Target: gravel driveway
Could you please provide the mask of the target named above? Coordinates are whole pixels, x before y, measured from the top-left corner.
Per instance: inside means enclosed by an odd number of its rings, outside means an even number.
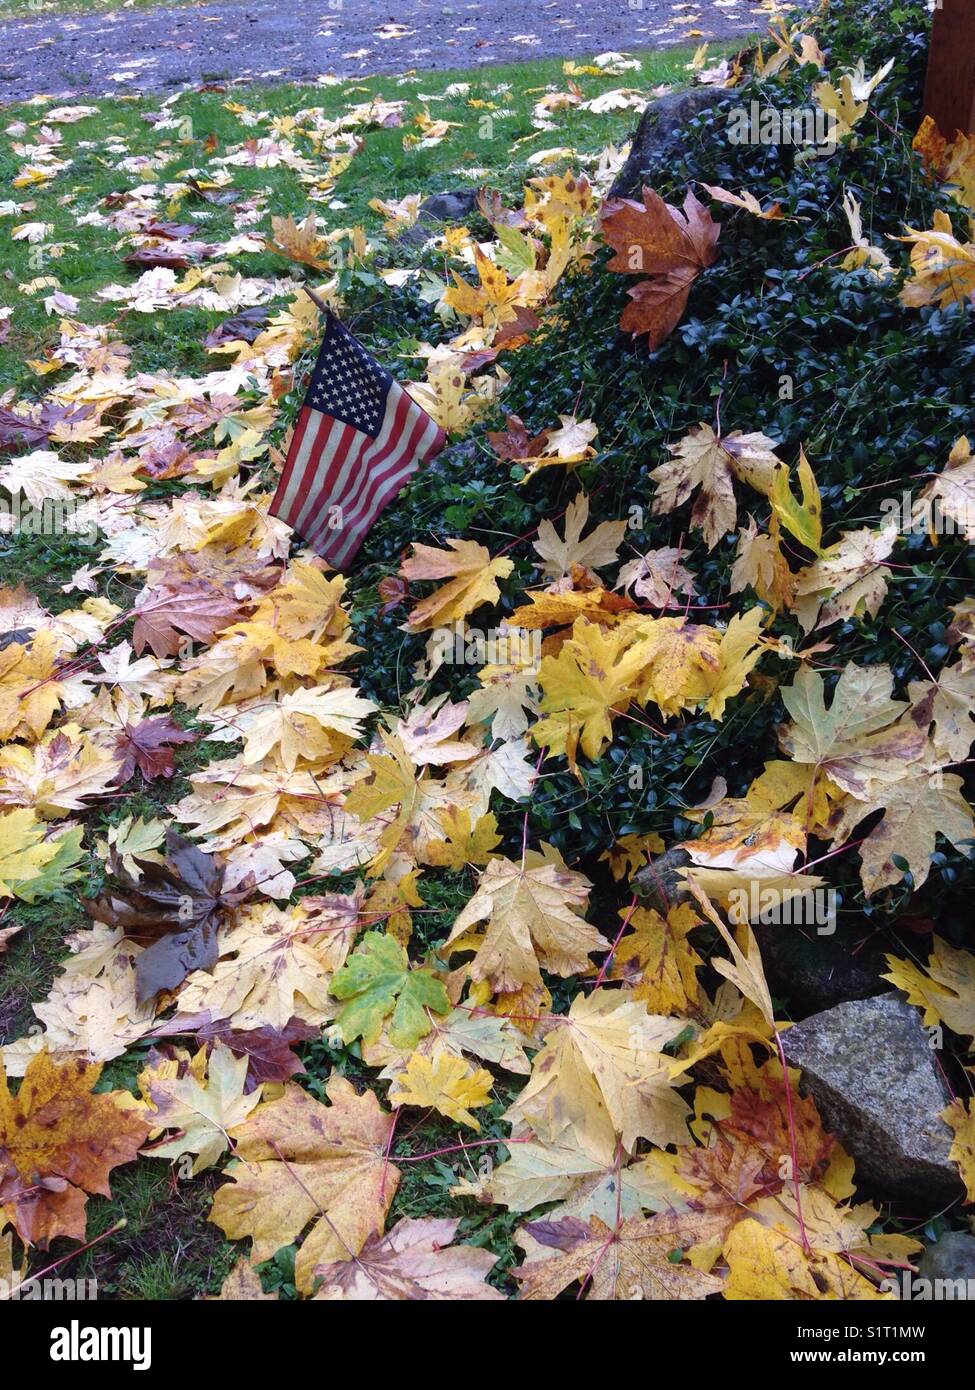
[[[58,96],[169,91],[182,85],[234,78],[291,81],[331,73],[348,76],[419,69],[450,69],[560,55],[579,57],[613,49],[655,48],[764,31],[768,14],[755,0],[698,0],[695,4],[648,0],[417,0],[380,6],[363,0],[251,0],[247,3],[119,10],[8,21],[0,26],[0,103],[20,100],[42,93]]]

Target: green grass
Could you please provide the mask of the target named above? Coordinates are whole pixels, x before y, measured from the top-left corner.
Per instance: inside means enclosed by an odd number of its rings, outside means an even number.
[[[7,108],[4,125],[23,120],[28,132],[0,143],[0,184],[20,209],[0,219],[0,236],[8,278],[0,280],[0,302],[13,308],[7,339],[0,347],[0,389],[23,401],[42,400],[53,379],[30,366],[59,341],[59,314],[46,314],[43,302],[51,287],[24,292],[38,277],[51,276],[80,303],[74,317],[85,323],[111,323],[132,352],[132,371],[199,375],[220,363],[201,344],[221,315],[192,310],[142,315],[95,297],[108,283],[131,283],[139,272],[121,261],[127,250],[118,231],[78,223],[107,196],[152,181],[177,183],[185,169],[203,170],[251,135],[266,135],[269,122],[314,106],[331,118],[377,94],[410,102],[401,127],[364,132],[364,146],[328,195],[344,208],[309,202],[306,188],[291,169],[230,168],[235,188],[268,197],[257,231],[270,232],[270,214],[303,216],[312,208],[329,230],[359,224],[381,239],[383,216],[369,208],[369,200],[487,185],[514,196],[527,178],[545,171],[527,164],[532,153],[559,145],[595,153],[611,141],[621,143],[636,124],[637,113],[558,112],[550,132],[533,129],[532,108],[546,89],[566,90],[561,59],[495,68],[428,74],[401,83],[389,76],[326,86],[245,87],[221,93],[183,94],[167,111],[179,128],[158,131],[142,117],[159,109],[160,98],[97,101],[98,113],[60,129],[71,166],[46,185],[11,187],[27,158],[11,150],[15,138],[29,144],[45,121],[43,103]],[[111,1198],[89,1199],[88,1237],[97,1244],[76,1257],[69,1241],[31,1258],[33,1271],[68,1256],[58,1275],[97,1278],[101,1298],[183,1299],[214,1291],[245,1247],[227,1242],[206,1219],[218,1172],[180,1183],[168,1163],[146,1159],[115,1172]],[[25,927],[8,948],[0,975],[0,1038],[19,1038],[35,1023],[30,1004],[47,996],[66,935],[85,921],[74,892],[40,905],[15,904],[3,920]],[[402,1182],[389,1218],[462,1213],[460,1237],[500,1255],[492,1281],[509,1292],[515,1218],[503,1210],[449,1197],[449,1187],[474,1173],[483,1154],[502,1162],[504,1149],[485,1148],[402,1165]],[[3,583],[22,581],[53,612],[77,606],[83,596],[62,589],[79,565],[93,560],[92,549],[62,536],[0,542]],[[228,750],[202,742],[178,749],[178,777],[146,787],[138,781],[85,816],[88,846],[125,814],[170,818],[166,808],[188,789],[186,774]],[[414,919],[418,947],[442,940],[471,887],[464,875],[424,877],[425,911]],[[612,88],[683,83],[689,52],[643,54],[643,72],[576,79],[587,99]],[[358,1060],[357,1049],[333,1049],[323,1042],[304,1046],[308,1088],[319,1097],[331,1069],[373,1086],[376,1078]],[[457,1127],[413,1115],[402,1122],[392,1157],[410,1157],[458,1143]],[[161,213],[198,224],[201,240],[221,241],[233,232],[233,212],[188,199]],[[432,116],[458,123],[440,146],[404,150],[403,138],[426,103]],[[492,1106],[481,1113],[483,1138],[505,1137],[500,1118],[522,1081],[501,1073]],[[148,1045],[140,1044],[105,1068],[100,1086],[132,1087]],[[293,1298],[293,1249],[288,1248],[261,1269],[265,1287]],[[234,268],[253,276],[286,276],[292,267],[275,254],[238,256]],[[10,238],[15,225],[45,222],[48,258],[39,261],[30,243]],[[391,241],[382,245],[370,270],[408,262],[415,253]],[[138,577],[112,575],[108,595],[128,607],[140,586]],[[49,0],[43,11],[101,8],[97,0]],[[372,590],[350,596],[365,622],[374,620]],[[95,860],[77,890],[97,893],[103,871]],[[436,99],[452,82],[470,82],[467,94],[423,103],[419,94]],[[119,159],[142,156],[153,166],[120,171]],[[67,458],[88,457],[91,445],[58,446]],[[254,126],[245,125],[241,108],[266,115]],[[312,140],[299,136],[300,152],[314,159]]]
[[[28,213],[0,220],[0,235],[11,280],[0,282],[0,303],[15,306],[9,337],[0,348],[0,390],[12,386],[29,397],[45,389],[27,362],[58,341],[58,316],[45,314],[43,301],[50,289],[24,296],[17,288],[42,276],[54,276],[79,302],[78,316],[89,322],[107,322],[119,316],[119,306],[93,297],[105,284],[135,279],[116,249],[119,235],[109,228],[77,227],[77,217],[95,208],[104,196],[144,182],[176,180],[184,169],[199,168],[265,127],[247,129],[230,103],[283,119],[312,106],[331,118],[379,93],[388,100],[411,100],[404,127],[367,131],[364,148],[337,181],[330,197],[347,205],[342,211],[311,202],[294,172],[288,169],[231,168],[235,188],[269,194],[268,214],[255,230],[270,231],[270,214],[303,216],[313,207],[328,229],[359,223],[376,236],[384,219],[367,206],[372,197],[394,198],[486,183],[512,193],[540,169],[527,165],[530,154],[560,145],[595,152],[611,140],[622,143],[637,121],[634,111],[599,115],[573,110],[558,113],[553,131],[535,132],[531,123],[532,108],[548,87],[566,90],[560,58],[494,68],[429,74],[402,83],[388,76],[321,86],[246,87],[228,93],[185,93],[166,112],[181,128],[157,133],[142,115],[158,110],[158,99],[121,97],[97,103],[99,113],[62,129],[74,164],[49,184],[20,190],[10,188],[23,163],[5,142],[0,157],[0,183],[12,198],[36,204]],[[120,333],[133,350],[133,370],[203,372],[214,364],[201,345],[215,318],[204,311],[188,310],[157,314],[122,313]],[[576,79],[587,98],[620,86],[645,88],[686,81],[687,50],[642,54],[643,72]],[[402,138],[423,106],[418,94],[438,97],[452,82],[471,82],[468,95],[429,102],[430,116],[458,123],[439,146],[404,151]],[[201,238],[218,240],[232,234],[232,212],[189,199],[173,211],[198,223]],[[30,244],[8,239],[10,227],[25,220],[48,223],[48,258],[39,270]],[[286,273],[287,266],[278,255],[243,256],[237,265],[256,276]],[[21,118],[35,130],[43,123],[43,106],[24,104],[6,109],[4,123]],[[154,168],[138,175],[119,173],[117,152],[153,160]],[[490,101],[494,110],[469,105],[471,101]],[[298,139],[303,153],[310,153],[311,141]],[[217,140],[212,156],[204,146]]]

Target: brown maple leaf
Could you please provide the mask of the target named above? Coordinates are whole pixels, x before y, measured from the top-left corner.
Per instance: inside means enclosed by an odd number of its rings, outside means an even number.
[[[233,910],[247,897],[249,889],[234,893],[223,892],[224,871],[216,860],[170,828],[166,835],[166,861],[161,863],[133,855],[140,877],[133,876],[116,856],[110,863],[119,886],[95,901],[81,899],[90,916],[111,926],[121,927],[130,938],[147,946],[136,959],[136,995],[141,1004],[164,990],[175,990],[193,970],[211,970],[218,960],[217,927],[224,913]]]
[[[173,745],[190,743],[196,741],[196,735],[190,731],[181,729],[168,715],[146,718],[137,724],[124,723],[123,730],[116,738],[115,751],[123,760],[117,779],[120,785],[126,783],[134,774],[137,766],[146,781],[161,777],[172,777],[176,771],[173,753]]]
[[[147,644],[157,657],[172,656],[179,653],[182,634],[202,643],[211,643],[219,632],[243,616],[241,605],[201,577],[177,587],[162,585],[142,594],[135,605],[136,617],[132,639],[135,650],[141,655]]]
[[[148,1134],[148,1123],[137,1110],[127,1107],[127,1092],[92,1093],[102,1068],[78,1058],[56,1060],[45,1050],[31,1059],[17,1094],[12,1095],[0,1060],[0,1225],[11,1223],[24,1242],[46,1248],[56,1236],[84,1239],[87,1193],[110,1196],[109,1175],[112,1168],[135,1159]]]
[[[604,240],[617,252],[607,264],[609,270],[627,274],[642,274],[651,276],[628,291],[632,302],[621,317],[620,328],[637,336],[646,333],[653,351],[670,335],[684,313],[691,286],[698,274],[714,262],[720,226],[689,189],[681,210],[665,202],[656,192],[644,186],[642,204],[628,199],[615,199],[605,203],[599,225]]]
[[[487,437],[499,458],[514,461],[538,456],[543,453],[551,432],[546,429],[533,438],[522,420],[516,415],[510,415],[506,417],[504,431],[488,432]]]

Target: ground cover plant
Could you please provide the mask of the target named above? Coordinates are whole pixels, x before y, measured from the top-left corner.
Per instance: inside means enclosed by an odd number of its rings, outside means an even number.
[[[919,123],[928,21],[922,5],[837,5],[776,23],[756,49],[589,58],[468,74],[178,93],[161,101],[30,103],[4,112],[0,438],[5,530],[0,661],[0,1213],[0,1272],[7,1281],[57,1264],[118,1298],[883,1299],[946,1232],[968,1232],[975,1189],[975,1129],[966,1064],[975,1030],[970,750],[975,722],[971,404],[975,146]],[[323,324],[305,284],[340,315],[450,435],[450,445],[381,516],[347,577],[330,570],[268,511]],[[854,1124],[823,1118],[789,1039],[828,975],[838,1002],[890,996],[937,1053],[945,1152],[886,1189]],[[672,144],[650,152],[629,200],[610,194],[647,98],[686,81],[718,93]],[[729,139],[730,121],[751,108],[819,112],[831,149]],[[794,924],[799,901],[827,913]]]

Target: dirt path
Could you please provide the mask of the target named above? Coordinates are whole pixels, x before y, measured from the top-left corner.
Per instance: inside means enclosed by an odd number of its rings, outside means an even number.
[[[763,31],[765,17],[756,0],[699,0],[694,4],[653,0],[591,0],[389,0],[382,7],[364,0],[250,0],[246,3],[136,9],[13,21],[0,25],[0,104],[44,93],[60,96],[171,90],[181,85],[235,78],[290,81],[330,73],[345,76],[419,69],[443,69],[561,55],[584,56],[608,50],[659,47]],[[408,31],[403,37],[382,37],[401,28]]]

